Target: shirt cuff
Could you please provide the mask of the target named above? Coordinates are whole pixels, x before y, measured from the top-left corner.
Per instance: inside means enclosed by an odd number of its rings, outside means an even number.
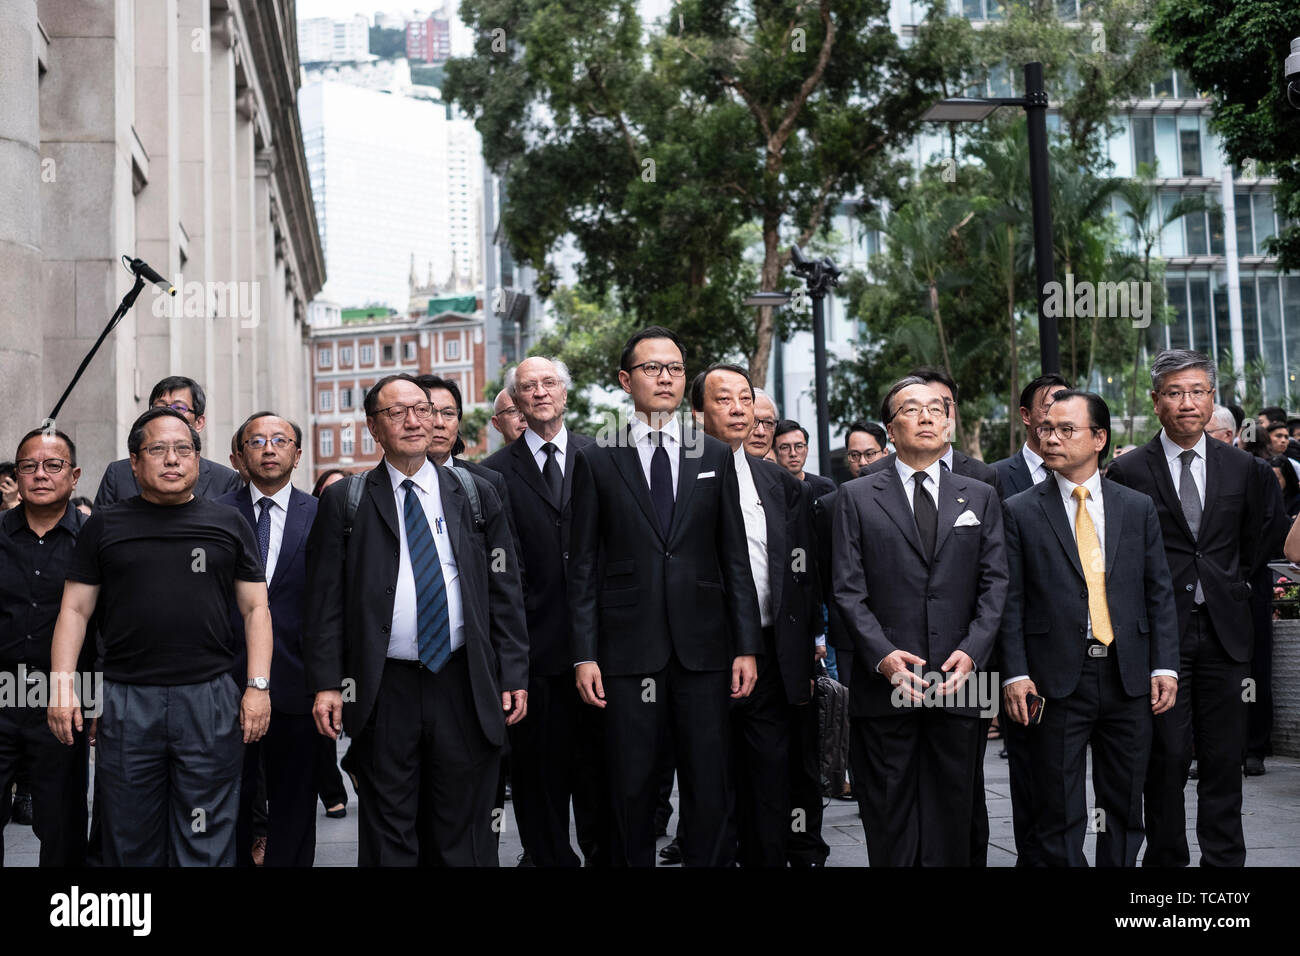
[[[597,663],[593,660],[586,661],[582,661],[576,662],[573,666],[575,668],[583,664],[592,663],[592,664]]]
[[[1004,680],[1000,686],[1004,688],[1012,684],[1020,681],[1029,680],[1029,675],[1021,675]]]
[[[815,646],[821,647],[822,646],[826,646],[826,636],[824,634],[815,636]]]
[[[1156,669],[1151,672],[1151,678],[1162,676],[1168,676],[1178,680],[1178,675],[1176,671],[1168,669]]]

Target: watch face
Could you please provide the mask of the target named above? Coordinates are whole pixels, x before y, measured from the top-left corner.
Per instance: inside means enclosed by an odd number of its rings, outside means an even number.
[[[258,677],[260,678],[255,678],[250,681],[250,685],[256,689],[261,690],[266,690],[269,686],[269,681],[265,678]]]

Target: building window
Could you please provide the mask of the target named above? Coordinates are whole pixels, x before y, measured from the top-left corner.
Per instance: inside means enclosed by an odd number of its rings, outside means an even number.
[[[332,358],[333,352],[331,348],[323,347],[318,350],[318,367],[323,368],[328,368],[332,367]]]
[[[1180,116],[1178,122],[1178,133],[1181,158],[1182,176],[1202,176],[1201,148],[1200,139],[1200,117],[1195,115],[1190,116]]]
[[[374,361],[374,351],[372,345],[361,345],[359,349],[359,356],[360,364],[364,366],[372,365]]]
[[[444,353],[447,361],[454,361],[460,359],[460,342],[458,338],[449,338],[445,340]]]
[[[339,353],[339,363],[340,367],[350,367],[353,362],[353,350],[351,346],[340,346]]]
[[[318,411],[327,412],[332,410],[332,392],[328,390],[321,390],[318,394]]]
[[[374,439],[369,430],[369,428],[362,431],[361,447],[363,456],[370,456],[374,454],[375,450],[375,444]]]
[[[352,427],[341,429],[340,438],[340,453],[342,457],[351,457],[354,452],[354,433]]]
[[[319,453],[321,458],[332,458],[334,454],[333,439],[333,429],[325,428],[319,432]]]
[[[382,361],[386,364],[394,362],[394,344],[389,343],[382,345]]]
[[[416,343],[413,341],[406,341],[404,344],[404,361],[409,362],[414,362],[416,359]]]
[[[340,400],[339,405],[340,409],[344,410],[353,408],[353,396],[351,388],[341,388],[339,395]]]

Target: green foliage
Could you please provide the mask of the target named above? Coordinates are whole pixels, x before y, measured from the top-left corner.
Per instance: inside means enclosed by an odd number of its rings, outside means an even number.
[[[405,30],[397,28],[383,28],[372,25],[369,29],[369,49],[371,54],[381,59],[405,56],[406,49]]]
[[[1282,65],[1292,39],[1300,35],[1300,5],[1293,0],[1164,0],[1154,21],[1151,34],[1170,50],[1175,64],[1192,78],[1198,89],[1212,98],[1214,114],[1211,123],[1232,163],[1239,167],[1253,158],[1279,179],[1273,196],[1280,219],[1291,222],[1269,245],[1269,253],[1278,256],[1280,267],[1290,272],[1300,268],[1300,144],[1300,112],[1288,102]]]

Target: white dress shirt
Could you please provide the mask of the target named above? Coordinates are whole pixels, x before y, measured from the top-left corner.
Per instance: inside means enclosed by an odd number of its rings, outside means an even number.
[[[418,600],[406,535],[404,512],[406,492],[401,483],[409,478],[385,460],[395,500],[400,541],[398,570],[387,656],[399,659],[418,660]],[[439,553],[446,591],[447,611],[450,627],[450,647],[453,652],[465,643],[464,619],[457,566],[446,525],[440,494],[437,467],[427,459],[420,470],[409,477],[422,506]]]
[[[651,463],[656,446],[651,437],[653,430],[639,417],[634,415],[631,421],[630,430],[632,440],[635,444],[648,488],[651,487]],[[663,446],[667,451],[670,463],[673,493],[675,499],[677,492],[681,445],[680,422],[676,416],[671,416],[661,430]]]
[[[547,440],[543,438],[529,427],[524,433],[526,444],[541,472],[544,468],[548,456],[542,449]],[[554,457],[562,475],[567,472],[567,428],[562,425],[559,432],[550,441],[557,449]]]
[[[1045,480],[1049,473],[1045,466],[1044,459],[1029,448],[1026,442],[1022,447],[1022,457],[1028,468],[1033,484],[1036,485]]]
[[[947,458],[948,468],[951,473],[951,445],[947,453],[924,470],[927,477],[923,483],[923,488],[928,492],[935,503],[937,513],[938,507],[938,493],[941,467]],[[895,468],[902,482],[906,500],[910,508],[914,509],[913,495],[915,487],[913,477],[917,470],[903,463],[901,459],[895,457]]]
[[[745,525],[749,560],[759,602],[761,627],[771,627],[773,620],[772,597],[770,584],[767,527],[764,507],[757,491],[743,444],[734,453],[736,463],[740,505]]]
[[[266,581],[269,588],[278,559],[287,517],[287,510],[292,492],[292,483],[287,483],[272,496],[265,496],[255,484],[249,483],[255,519],[260,519],[261,506],[259,503],[264,497],[275,503],[270,512],[270,536],[265,571]]]
[[[1180,456],[1185,450],[1170,439],[1162,429],[1160,436],[1161,443],[1170,471],[1175,497],[1179,497],[1183,466]],[[1193,449],[1197,453],[1191,464],[1192,475],[1203,509],[1205,501],[1207,438],[1203,431]]]
[[[1105,551],[1105,524],[1104,501],[1101,489],[1101,476],[1099,470],[1095,472],[1081,484],[1088,490],[1088,496],[1084,502],[1097,534],[1098,544],[1104,557]],[[1074,489],[1079,486],[1057,472],[1054,476],[1065,510],[1068,526],[1077,546],[1077,535],[1076,526],[1079,502],[1074,496]],[[1152,677],[1165,675],[1177,678],[1175,670],[1157,669],[1151,672]],[[1019,675],[1002,681],[1003,687],[1015,682],[1028,679],[1030,675]],[[1092,638],[1092,624],[1090,611],[1087,616],[1085,641]]]

